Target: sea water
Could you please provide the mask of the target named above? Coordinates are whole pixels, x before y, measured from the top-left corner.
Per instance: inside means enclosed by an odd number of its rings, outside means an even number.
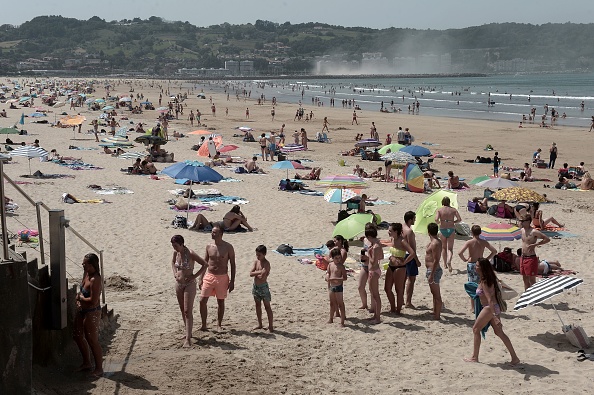
[[[408,110],[419,103],[419,114],[425,115],[515,122],[519,123],[524,115],[528,118],[531,109],[536,108],[535,124],[540,124],[547,104],[549,110],[545,122],[549,126],[551,122],[551,109],[555,109],[560,114],[556,124],[589,128],[594,110],[594,74],[518,74],[480,77],[425,77],[403,78],[368,78],[346,77],[338,79],[311,78],[279,79],[244,81],[227,81],[230,85],[230,99],[234,101],[236,88],[251,91],[250,99],[256,99],[264,95],[268,106],[274,96],[280,102],[300,104],[308,111],[312,111],[319,116],[323,116],[323,107],[330,106],[330,98],[334,99],[334,108],[342,108],[341,100],[353,100],[364,111],[379,111],[382,103],[387,110],[394,111],[394,117],[414,114]],[[560,118],[564,112],[567,118]],[[581,102],[585,105],[582,111]]]

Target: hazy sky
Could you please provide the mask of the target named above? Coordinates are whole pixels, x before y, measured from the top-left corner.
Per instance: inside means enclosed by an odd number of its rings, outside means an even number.
[[[438,29],[459,28],[495,22],[512,22],[538,24],[550,23],[594,23],[594,0],[490,0],[280,0],[117,0],[26,0],[9,0],[3,2],[0,23],[18,25],[40,15],[58,15],[81,19],[97,16],[108,21],[158,16],[170,21],[187,21],[198,26],[207,26],[228,22],[232,24],[253,23],[259,19],[282,23],[288,21],[292,23],[317,22],[346,26],[359,26],[375,28],[404,27],[423,29]]]

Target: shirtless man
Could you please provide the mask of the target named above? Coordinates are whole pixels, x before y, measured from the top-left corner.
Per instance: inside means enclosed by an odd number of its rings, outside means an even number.
[[[456,189],[469,188],[468,184],[459,180],[459,177],[454,175],[453,171],[448,171],[448,176],[449,176],[447,185],[447,189]]]
[[[418,274],[418,269],[421,265],[420,260],[414,259],[406,264],[406,275],[407,279],[406,286],[406,297],[405,308],[415,308],[412,302],[412,295],[413,295],[416,278]],[[416,255],[416,240],[415,235],[411,227],[415,223],[416,215],[413,211],[409,211],[404,214],[403,233],[403,237],[415,252]],[[408,256],[408,253],[405,257],[405,260]]]
[[[442,241],[439,240],[437,236],[438,232],[438,226],[434,223],[430,223],[427,228],[430,241],[426,248],[425,263],[427,271],[426,270],[426,275],[433,298],[433,315],[435,320],[440,320],[440,315],[443,303],[441,298],[439,282],[443,274],[443,270],[439,264],[442,247]]]
[[[536,282],[536,276],[538,272],[539,260],[535,252],[535,248],[550,242],[550,238],[545,235],[540,231],[532,228],[532,217],[530,214],[526,214],[521,217],[520,221],[522,229],[522,255],[520,263],[520,273],[522,274],[525,288],[526,290]]]
[[[481,227],[478,225],[473,225],[471,229],[472,239],[467,241],[459,252],[459,257],[465,262],[467,262],[467,266],[468,282],[480,283],[480,278],[476,270],[476,264],[479,258],[483,258],[485,249],[489,249],[490,254],[486,259],[490,261],[497,254],[497,250],[487,241],[480,238],[482,231]],[[474,312],[474,299],[471,298],[471,307]],[[464,253],[468,250],[469,257],[465,257]]]
[[[223,230],[221,224],[217,223],[213,226],[211,233],[212,242],[207,245],[205,257],[208,267],[205,274],[199,278],[200,298],[200,312],[202,323],[200,330],[207,331],[207,304],[209,296],[213,296],[217,297],[218,309],[217,326],[220,331],[222,328],[222,321],[224,316],[225,306],[225,299],[228,293],[233,291],[236,269],[234,248],[230,243],[223,241]],[[231,272],[231,276],[229,279],[228,270],[228,263],[230,263]]]
[[[245,167],[249,174],[250,173],[264,173],[264,171],[257,166],[256,163],[257,157],[253,156],[251,161],[246,162],[246,163]]]
[[[96,139],[96,142],[99,142],[98,135],[98,121],[97,119],[93,119],[91,123],[93,127],[93,132]]]
[[[448,268],[450,273],[452,273],[452,264],[451,264],[453,253],[453,248],[455,237],[455,224],[461,222],[461,218],[458,210],[450,206],[450,198],[446,196],[442,200],[442,206],[437,212],[435,220],[439,225],[439,230],[441,234],[440,238],[443,244],[442,247],[443,248],[442,255],[445,267]]]
[[[301,128],[301,134],[300,132],[301,140],[301,145],[303,145],[306,151],[308,149],[307,145],[308,141],[307,134],[306,130],[303,128]]]
[[[356,123],[358,126],[358,123],[356,111],[353,111],[352,121],[352,125]]]

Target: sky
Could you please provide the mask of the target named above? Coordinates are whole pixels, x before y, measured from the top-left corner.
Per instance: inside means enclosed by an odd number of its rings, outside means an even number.
[[[85,20],[97,16],[107,21],[136,18],[146,19],[153,15],[171,21],[187,21],[194,25],[203,27],[227,22],[233,24],[255,23],[258,19],[281,23],[288,22],[293,23],[317,22],[352,27],[357,26],[381,29],[390,27],[440,30],[481,25],[491,23],[511,22],[537,24],[554,23],[594,23],[594,0],[490,0],[286,0],[119,0],[101,0],[94,2],[87,0],[36,0],[18,1],[10,0],[3,3],[0,24],[19,25],[41,15],[57,15]]]

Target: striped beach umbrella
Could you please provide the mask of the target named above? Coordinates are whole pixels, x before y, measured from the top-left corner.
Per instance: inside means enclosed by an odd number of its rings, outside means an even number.
[[[325,177],[316,182],[316,186],[320,187],[335,188],[366,188],[367,184],[365,180],[359,177],[351,175],[334,175]]]
[[[411,163],[416,164],[417,162],[415,158],[411,155],[407,153],[398,151],[394,152],[392,152],[385,154],[380,158],[383,160],[388,160],[393,162],[394,163]]]
[[[476,185],[481,187],[494,188],[502,188],[517,187],[518,185],[517,183],[507,179],[503,178],[495,177],[497,178],[490,178],[477,183]]]
[[[147,152],[125,152],[127,153],[120,154],[117,158],[130,160],[130,159],[134,160],[138,158],[143,158],[147,156]]]
[[[510,241],[517,240],[521,238],[521,230],[519,227],[509,224],[497,223],[493,223],[481,228],[482,232],[481,233],[480,238],[489,241]]]
[[[350,199],[359,195],[360,191],[346,188],[345,189],[339,188],[330,188],[325,192],[324,196],[324,200],[330,203],[343,203]]]
[[[564,291],[575,287],[583,282],[583,280],[575,277],[560,275],[561,276],[556,276],[540,281],[539,281],[527,289],[520,297],[514,306],[514,310],[519,310],[523,308],[543,302]]]
[[[305,149],[305,147],[303,145],[299,144],[288,144],[279,149],[284,153],[288,153],[300,151],[304,151]]]
[[[25,146],[21,146],[11,151],[10,152],[10,156],[17,156],[26,157],[29,161],[29,169],[31,175],[31,167],[30,162],[32,158],[40,158],[48,156],[48,152],[42,148],[26,145]]]

